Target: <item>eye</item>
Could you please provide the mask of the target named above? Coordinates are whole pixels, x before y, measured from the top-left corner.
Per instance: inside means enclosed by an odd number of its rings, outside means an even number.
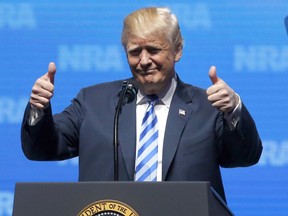
[[[162,51],[161,50],[161,49],[153,47],[151,47],[147,49],[147,52],[153,55],[156,54],[157,54]]]
[[[130,56],[139,56],[141,52],[141,49],[132,49],[134,50],[129,50],[128,53]]]

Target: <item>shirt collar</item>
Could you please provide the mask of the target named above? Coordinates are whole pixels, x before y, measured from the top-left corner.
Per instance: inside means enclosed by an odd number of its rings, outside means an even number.
[[[157,95],[159,98],[159,103],[161,103],[170,108],[170,103],[171,105],[172,98],[176,89],[177,83],[177,78],[176,73],[175,75],[171,81],[171,84],[168,90],[161,95]],[[138,91],[137,96],[136,105],[139,105],[147,103],[147,99],[144,94],[140,91]]]

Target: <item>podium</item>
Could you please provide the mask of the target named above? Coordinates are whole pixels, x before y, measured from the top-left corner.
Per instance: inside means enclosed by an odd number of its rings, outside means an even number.
[[[78,182],[76,183],[16,183],[15,188],[13,211],[13,216],[49,216],[53,215],[60,216],[100,216],[104,215],[125,216],[177,216],[181,215],[190,216],[231,216],[233,214],[215,191],[210,186],[210,182]]]

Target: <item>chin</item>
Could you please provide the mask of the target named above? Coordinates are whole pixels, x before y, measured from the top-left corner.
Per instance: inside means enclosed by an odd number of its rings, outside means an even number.
[[[142,85],[141,84],[141,89],[144,93],[148,95],[153,94],[158,94],[160,90],[159,88],[159,84],[153,83],[146,83]]]
[[[139,88],[146,94],[156,94],[163,88],[160,86],[164,85],[160,82],[156,80],[155,81],[155,77],[151,76],[152,77],[141,77],[136,79],[138,83]]]

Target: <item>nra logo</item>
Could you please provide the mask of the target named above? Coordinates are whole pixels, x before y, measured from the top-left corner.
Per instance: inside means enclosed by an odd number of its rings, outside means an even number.
[[[137,212],[132,208],[126,204],[119,201],[113,200],[100,200],[89,205],[82,210],[77,216],[139,216]]]
[[[0,29],[4,28],[8,28],[12,30],[25,28],[28,29],[35,29],[37,26],[36,18],[34,10],[31,4],[23,3],[16,4],[6,3],[0,3]]]
[[[234,49],[234,65],[235,71],[239,71],[262,72],[270,72],[268,73],[277,72],[287,72],[288,68],[288,46],[281,46],[279,47],[266,45],[258,46],[247,46],[237,45]]]

